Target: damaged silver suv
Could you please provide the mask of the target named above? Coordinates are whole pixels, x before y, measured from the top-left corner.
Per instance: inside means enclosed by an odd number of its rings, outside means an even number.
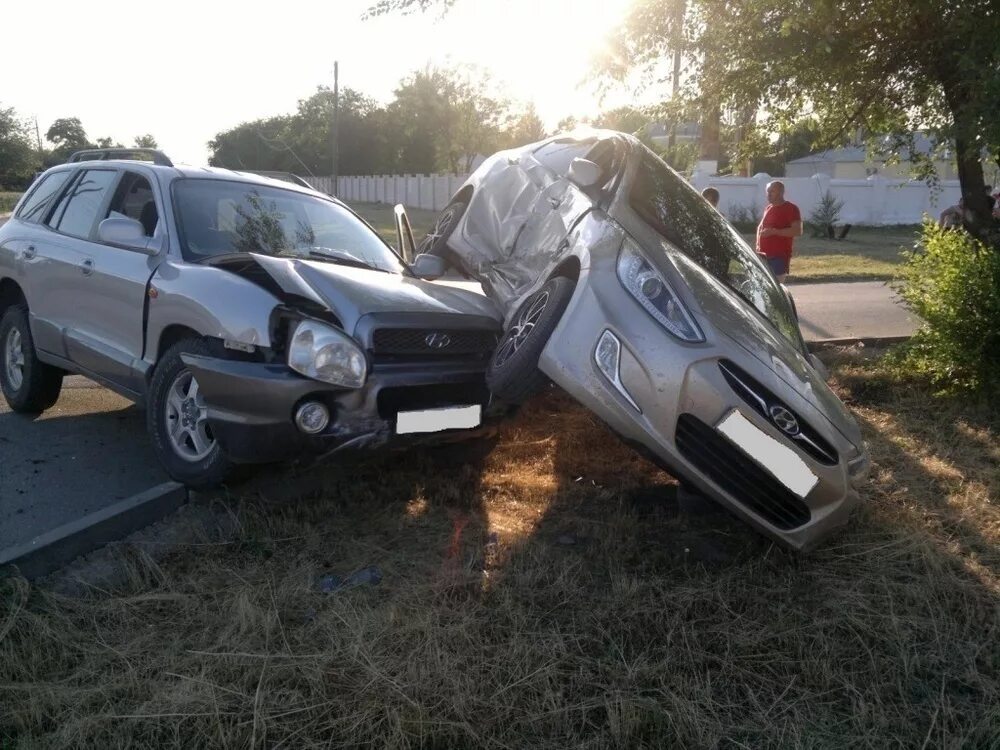
[[[496,155],[485,161],[459,190],[421,246],[422,252],[443,258],[480,283],[504,311],[505,333],[489,365],[486,379],[495,395],[521,402],[550,378],[604,421],[626,441],[696,491],[709,496],[768,535],[800,550],[846,520],[869,466],[858,425],[825,382],[823,365],[806,351],[789,296],[743,239],[691,186],[634,137],[606,130],[561,136]]]
[[[501,329],[498,308],[480,294],[424,281],[375,231],[340,201],[286,182],[219,169],[178,168],[161,158],[157,163],[111,160],[82,161],[54,167],[39,178],[0,231],[0,388],[13,411],[38,413],[57,402],[64,373],[79,373],[147,406],[147,426],[159,457],[171,477],[195,487],[223,482],[234,463],[256,463],[400,440],[472,436],[489,415],[491,400],[482,376]]]

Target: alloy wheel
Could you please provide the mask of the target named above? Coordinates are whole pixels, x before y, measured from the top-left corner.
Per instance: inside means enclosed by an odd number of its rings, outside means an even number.
[[[501,367],[516,353],[531,334],[549,301],[549,291],[542,291],[524,305],[516,321],[507,331],[494,356],[493,364],[494,368]]]
[[[170,387],[166,401],[165,410],[167,433],[173,450],[185,461],[196,462],[205,459],[217,445],[207,418],[207,407],[196,380],[190,371],[184,370],[179,373]]]
[[[19,391],[24,381],[24,371],[25,359],[21,332],[16,328],[10,328],[4,346],[4,363],[9,384],[13,390]]]

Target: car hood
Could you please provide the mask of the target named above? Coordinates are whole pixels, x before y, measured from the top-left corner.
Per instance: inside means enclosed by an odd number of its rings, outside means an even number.
[[[374,313],[435,313],[485,317],[495,321],[503,320],[496,305],[484,295],[472,291],[434,283],[406,275],[389,273],[319,261],[251,254],[258,265],[263,268],[286,294],[307,298],[329,309],[340,321],[345,330],[353,331],[360,317]]]
[[[852,415],[799,349],[737,295],[709,273],[678,251],[669,255],[672,264],[694,295],[708,325],[716,334],[730,339],[767,367],[781,381],[813,405],[845,439],[860,449],[864,446],[860,429]]]

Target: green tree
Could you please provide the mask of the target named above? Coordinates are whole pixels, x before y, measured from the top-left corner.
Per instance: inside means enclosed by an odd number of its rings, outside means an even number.
[[[26,123],[20,119],[13,108],[0,108],[0,186],[18,188],[25,186],[39,166],[40,160],[39,156],[33,148],[30,132]]]
[[[512,123],[502,135],[503,148],[511,148],[521,146],[541,140],[546,137],[546,131],[543,123],[537,113],[533,103],[530,103],[522,113],[514,116]]]
[[[96,139],[96,146],[100,148],[124,148],[123,144],[114,140],[113,138],[109,137],[104,137]]]
[[[73,117],[69,118],[60,118],[54,121],[46,133],[46,138],[49,142],[53,143],[58,151],[65,152],[87,148],[92,146],[79,118]]]
[[[820,128],[816,146],[834,146],[844,135],[862,127],[871,134],[891,134],[890,153],[913,152],[920,176],[932,177],[932,160],[913,151],[912,134],[919,129],[930,131],[941,144],[954,144],[963,194],[974,217],[970,227],[979,237],[993,237],[985,195],[981,156],[984,150],[1000,158],[1000,15],[1000,9],[994,0],[971,0],[961,3],[925,0],[636,0],[601,69],[612,75],[661,67],[678,46],[688,64],[682,99],[694,108],[713,101],[732,107],[754,104],[763,114],[754,128],[760,133],[780,132],[792,126],[803,114],[813,115]]]
[[[134,146],[137,148],[147,148],[154,149],[158,148],[158,144],[155,138],[152,134],[146,133],[147,134],[136,136],[134,139]]]

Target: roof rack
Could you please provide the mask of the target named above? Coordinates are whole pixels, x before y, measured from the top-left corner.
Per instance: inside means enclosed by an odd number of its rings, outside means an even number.
[[[142,160],[135,158],[139,155],[150,157],[155,165],[174,167],[171,160],[160,150],[147,148],[98,148],[96,149],[87,149],[74,152],[68,159],[66,163],[95,160],[126,159]]]

